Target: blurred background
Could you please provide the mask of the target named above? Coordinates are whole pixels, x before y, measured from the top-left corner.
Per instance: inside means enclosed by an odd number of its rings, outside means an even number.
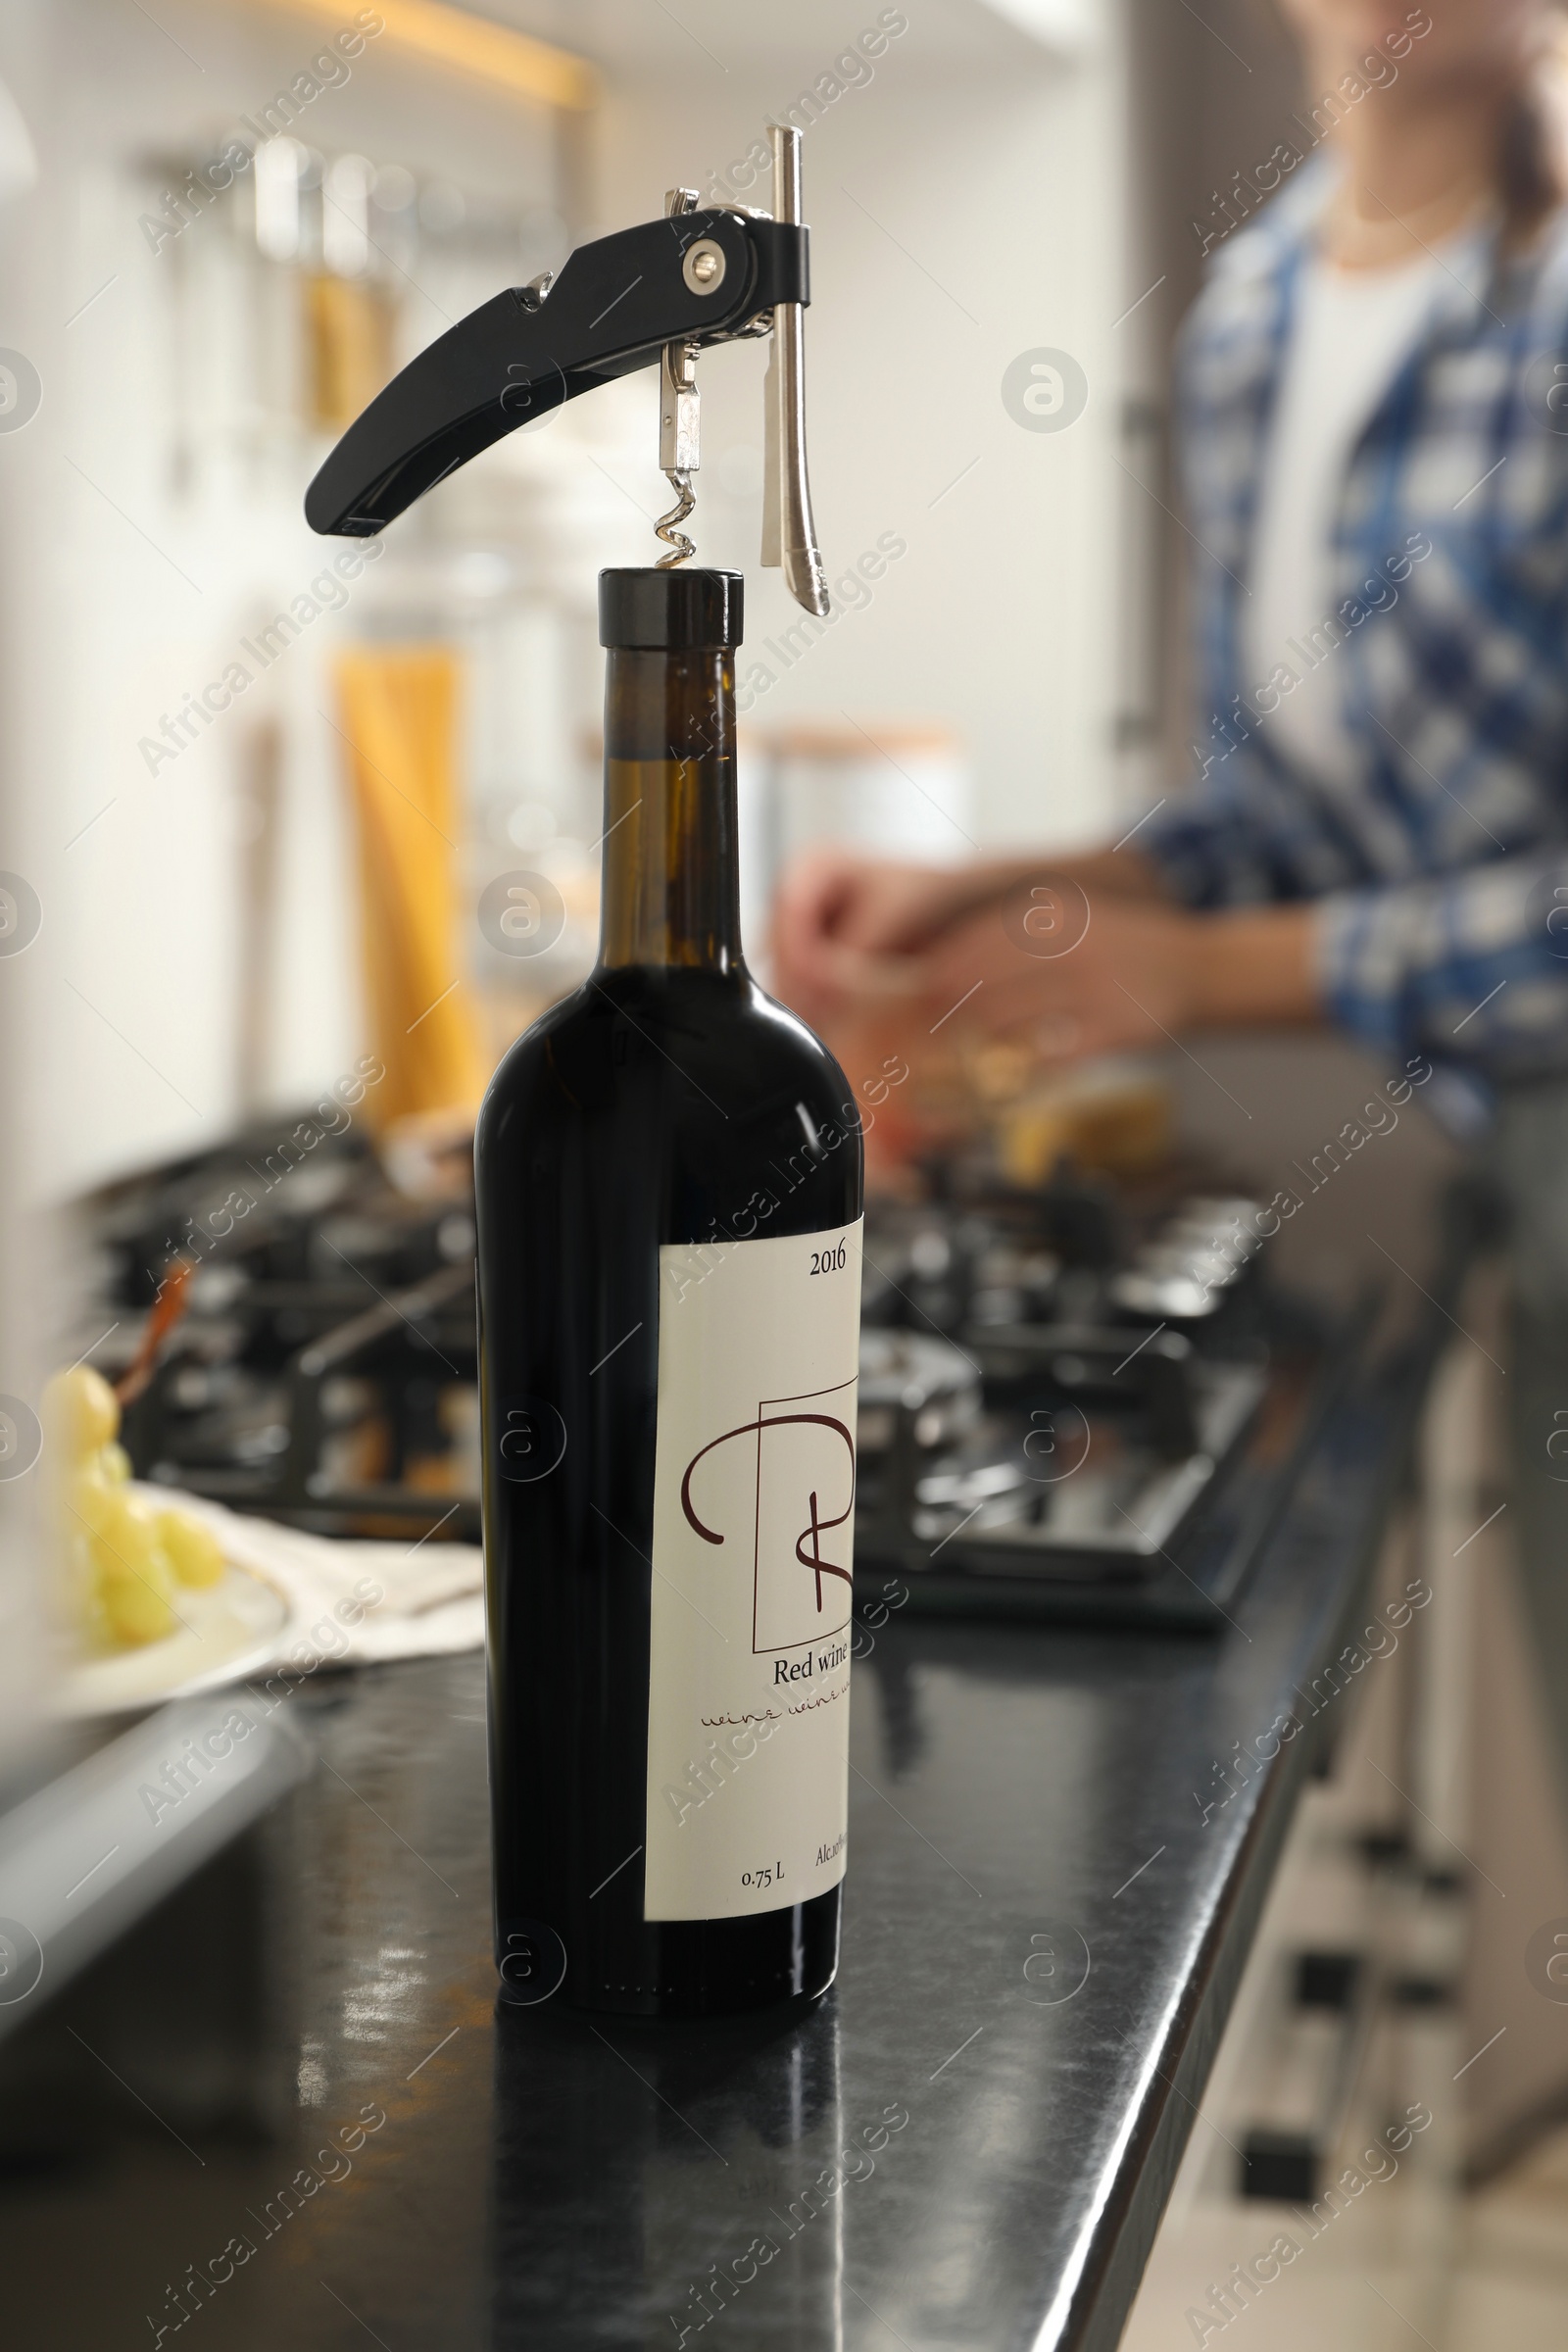
[[[915,0],[906,8],[754,0],[488,0],[483,12],[415,0],[7,0],[0,31],[0,1403],[10,1472],[0,1484],[0,1737],[22,1772],[58,1650],[33,1461],[45,1376],[87,1358],[122,1386],[133,1466],[222,1502],[286,1473],[296,1525],[373,1536],[406,1526],[474,1536],[477,1446],[470,1363],[431,1366],[390,1431],[348,1362],[335,1387],[315,1367],[308,1442],[276,1401],[325,1298],[340,1320],[417,1290],[443,1348],[472,1296],[465,1156],[474,1103],[507,1043],[594,961],[600,804],[598,569],[652,561],[667,491],[657,467],[657,378],[638,374],[512,436],[431,494],[379,543],[319,541],[303,523],[303,491],[334,438],[395,368],[492,292],[557,268],[575,244],[659,213],[667,188],[765,204],[754,151],[771,118],[803,126],[813,285],[808,339],[811,485],[835,612],[815,623],[759,567],[762,346],[704,358],[698,558],[747,572],[747,638],[738,664],[746,933],[765,973],[768,903],[784,860],[824,840],[942,862],[1021,843],[1063,849],[1121,836],[1187,771],[1178,521],[1170,460],[1170,349],[1239,156],[1267,155],[1301,100],[1292,50],[1261,0]],[[1441,2185],[1410,2219],[1412,2262],[1463,2261],[1448,2351],[1560,2340],[1568,2297],[1568,2158],[1536,2115],[1568,2079],[1563,2016],[1525,1977],[1516,1927],[1479,1921],[1452,2056],[1504,2016],[1509,2041],[1457,2089]],[[986,1165],[1020,1185],[1045,1183],[1065,1152],[1118,1174],[1188,1150],[1257,1191],[1336,1126],[1363,1069],[1348,1047],[1220,1042],[1042,1085],[996,1054],[937,1076]],[[1490,1603],[1460,1596],[1441,1666],[1436,1763],[1468,1844],[1515,1856],[1530,1926],[1568,1906],[1568,1858],[1496,1537],[1465,1555]],[[1281,1243],[1308,1289],[1348,1297],[1368,1263],[1368,1228],[1424,1234],[1457,1148],[1415,1110],[1356,1172],[1345,1215]],[[1187,2341],[1186,2308],[1258,2231],[1194,2158],[1128,2341]],[[1473,1362],[1446,1391],[1454,1525],[1501,1475]],[[1285,2295],[1246,2320],[1256,2344],[1404,2341]],[[235,1348],[246,1284],[266,1278],[265,1332]],[[177,1363],[155,1354],[172,1305],[189,1317]]]
[[[333,439],[394,368],[493,290],[557,267],[573,245],[660,210],[668,185],[749,202],[766,120],[793,108],[810,139],[810,463],[835,615],[816,624],[757,563],[764,348],[738,346],[705,363],[699,556],[748,570],[748,638],[739,672],[747,936],[762,964],[768,894],[784,856],[836,836],[938,859],[1007,841],[1094,839],[1147,808],[1170,715],[1165,377],[1171,329],[1198,276],[1188,220],[1238,134],[1237,106],[1268,116],[1279,37],[1250,23],[1251,67],[1185,12],[1059,0],[864,13],[730,7],[691,29],[657,7],[355,12],[301,4],[12,9],[4,25],[0,288],[9,346],[1,460],[6,867],[21,879],[6,983],[11,1200],[58,1210],[253,1132],[258,1163],[371,1054],[388,1068],[352,1113],[362,1133],[469,1112],[504,1044],[589,967],[596,948],[601,667],[593,605],[601,565],[649,561],[667,491],[657,469],[656,380],[647,370],[509,438],[366,549],[312,536],[302,491]],[[81,1227],[10,1218],[5,1302],[18,1364],[69,1362],[93,1340],[101,1271],[84,1264]],[[1023,430],[1000,388],[1010,365],[1044,346],[1080,372],[1069,430]],[[497,929],[519,870],[559,892],[544,933]],[[138,1272],[149,1295],[191,1223],[182,1201]]]

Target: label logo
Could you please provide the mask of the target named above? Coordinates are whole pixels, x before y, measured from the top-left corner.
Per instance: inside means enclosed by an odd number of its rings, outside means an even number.
[[[550,1999],[564,1981],[567,1964],[566,1946],[556,1931],[541,1922],[518,1919],[505,1925],[500,1939],[504,1947],[497,1959],[503,1998],[509,2005],[536,2005]]]
[[[1091,920],[1091,905],[1081,885],[1067,877],[1043,874],[1039,879],[1018,884],[1004,903],[1001,914],[1004,930],[1015,946],[1038,959],[1054,959],[1071,953],[1087,934]]]
[[[853,1379],[833,1389],[798,1396],[760,1400],[755,1417],[713,1438],[690,1459],[681,1481],[681,1506],[688,1524],[704,1542],[719,1546],[751,1517],[753,1534],[754,1655],[798,1647],[847,1627],[854,1606],[851,1559],[856,1484],[855,1402],[858,1382]],[[750,1476],[720,1450],[752,1439]]]
[[[29,359],[18,351],[3,348],[0,352],[0,432],[17,431],[28,423],[39,408],[42,392],[40,377]]]
[[[564,899],[550,877],[521,868],[499,875],[488,884],[477,905],[478,927],[493,949],[513,958],[527,958],[547,954],[561,938],[567,917]]]
[[[1568,2004],[1568,1918],[1558,1917],[1542,1925],[1530,1938],[1525,1955],[1526,1974],[1538,1992],[1557,2004]]]
[[[42,1446],[42,1429],[37,1417],[24,1400],[11,1395],[0,1394],[0,1480],[11,1480],[24,1475],[38,1459]]]
[[[1024,1997],[1035,2005],[1057,2005],[1074,1997],[1088,1980],[1093,1960],[1087,1941],[1075,1928],[1057,1923],[1029,1935],[1029,1949],[1020,1971],[1027,1988]]]
[[[24,2000],[36,1986],[43,1972],[43,1952],[38,1940],[23,1923],[9,1918],[0,1918],[0,2005],[8,2005]]]
[[[567,1445],[567,1432],[563,1416],[554,1404],[540,1397],[524,1395],[505,1400],[498,1413],[495,1439],[500,1476],[512,1484],[535,1483],[551,1474],[564,1458]]]
[[[1001,388],[1004,407],[1018,425],[1035,432],[1055,432],[1067,428],[1083,414],[1089,399],[1089,385],[1084,369],[1073,356],[1059,349],[1041,347],[1020,353],[1005,369]]]
[[[0,871],[0,956],[23,953],[37,935],[42,921],[41,904],[36,893],[23,876],[7,871]]]

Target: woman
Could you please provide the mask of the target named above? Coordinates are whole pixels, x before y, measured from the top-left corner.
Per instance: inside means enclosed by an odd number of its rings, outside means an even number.
[[[1158,1044],[1194,1028],[1337,1025],[1395,1062],[1427,1054],[1492,1118],[1491,1152],[1516,1203],[1516,1255],[1532,1269],[1519,1318],[1514,1402],[1526,1554],[1568,1770],[1568,1576],[1562,1572],[1565,1500],[1546,1443],[1567,1425],[1568,1229],[1568,222],[1551,160],[1543,70],[1558,21],[1543,0],[1287,0],[1312,93],[1339,92],[1344,117],[1315,158],[1291,166],[1279,195],[1215,248],[1179,355],[1181,455],[1199,627],[1196,778],[1118,848],[1054,864],[1007,858],[955,874],[822,856],[788,878],[776,939],[780,993],[827,1027],[873,1003],[1030,1042],[1044,1060]],[[1027,953],[1031,895],[1046,924],[1066,923],[1069,953]]]

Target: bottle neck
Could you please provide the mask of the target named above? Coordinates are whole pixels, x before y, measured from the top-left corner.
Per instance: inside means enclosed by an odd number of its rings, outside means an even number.
[[[605,825],[602,877],[601,969],[632,965],[727,971],[741,967],[735,770],[733,655],[717,648],[671,652],[612,648],[607,656]]]

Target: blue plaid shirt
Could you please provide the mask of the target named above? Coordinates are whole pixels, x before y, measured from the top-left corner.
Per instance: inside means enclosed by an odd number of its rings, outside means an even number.
[[[1568,213],[1556,215],[1524,258],[1503,256],[1494,224],[1475,231],[1452,253],[1423,328],[1366,423],[1348,461],[1333,533],[1335,645],[1300,650],[1330,660],[1348,750],[1340,773],[1311,776],[1271,744],[1268,717],[1285,680],[1258,681],[1245,662],[1241,623],[1267,433],[1298,285],[1330,176],[1313,165],[1219,250],[1183,333],[1178,401],[1198,629],[1197,787],[1155,813],[1137,836],[1178,896],[1197,907],[1315,899],[1318,971],[1333,1018],[1382,1054],[1426,1054],[1490,1080],[1568,1070]]]

